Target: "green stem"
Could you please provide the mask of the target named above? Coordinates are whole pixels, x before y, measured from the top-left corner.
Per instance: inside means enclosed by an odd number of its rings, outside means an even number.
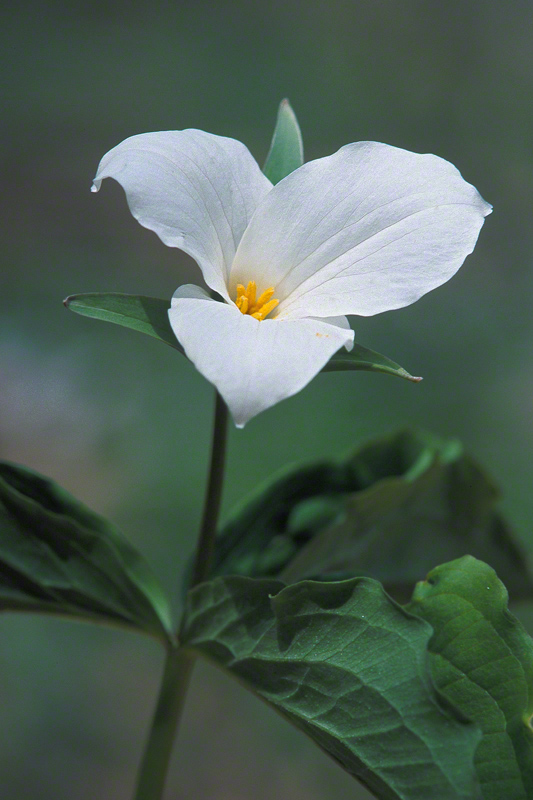
[[[173,745],[183,708],[194,661],[194,656],[176,647],[169,647],[160,690],[148,740],[140,768],[135,800],[158,800],[162,797]]]
[[[216,397],[210,469],[200,533],[191,580],[191,588],[206,579],[209,574],[214,552],[214,545],[222,494],[227,433],[227,425],[228,413],[226,404],[217,392]]]
[[[159,800],[162,796],[174,741],[179,725],[195,658],[193,654],[173,645],[169,644],[161,686],[150,733],[140,768],[135,800]],[[216,397],[210,467],[202,520],[191,580],[192,587],[208,578],[212,561],[223,486],[228,414],[226,405],[217,391]]]

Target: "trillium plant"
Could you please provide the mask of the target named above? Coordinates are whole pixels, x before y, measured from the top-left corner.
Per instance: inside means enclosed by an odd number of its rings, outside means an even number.
[[[161,340],[183,354],[215,388],[213,443],[201,529],[193,558],[184,561],[183,608],[177,623],[149,566],[117,530],[44,477],[15,464],[0,464],[0,603],[3,610],[26,610],[123,625],[158,638],[167,652],[162,684],[136,785],[135,800],[160,800],[162,794],[194,660],[203,656],[234,677],[310,737],[342,767],[383,800],[526,800],[533,797],[533,642],[508,608],[508,599],[524,600],[533,597],[533,581],[525,556],[497,507],[494,485],[456,440],[443,441],[424,432],[406,431],[363,445],[343,461],[311,463],[283,471],[242,503],[222,526],[219,522],[228,413],[237,427],[303,389],[320,371],[374,371],[420,382],[394,361],[356,342],[348,317],[372,315],[410,305],[451,278],[472,251],[490,207],[449,161],[374,142],[349,143],[334,154],[304,164],[300,127],[288,102],[283,100],[264,169],[241,142],[194,129],[133,135],[108,152],[97,167],[93,192],[109,177],[121,183],[133,216],[168,246],[187,252],[198,264],[198,285],[180,285],[171,299],[114,294],[72,295],[64,304],[79,314],[123,325]]]

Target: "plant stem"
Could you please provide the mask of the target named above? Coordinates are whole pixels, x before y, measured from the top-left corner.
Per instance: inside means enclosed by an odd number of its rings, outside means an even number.
[[[224,471],[228,413],[226,404],[217,391],[216,396],[214,422],[210,469],[200,533],[191,580],[191,588],[206,579],[209,574],[214,551],[214,545],[222,494]]]
[[[162,681],[148,741],[145,750],[140,768],[135,800],[159,800],[162,796],[173,745],[183,708],[194,660],[194,656],[182,649],[173,646],[168,649]]]
[[[175,645],[169,644],[160,691],[148,740],[140,768],[135,800],[161,800],[174,741],[178,728],[195,659],[194,655]],[[216,395],[210,467],[200,532],[190,584],[191,588],[208,577],[212,561],[223,486],[228,413],[225,403],[217,391]]]

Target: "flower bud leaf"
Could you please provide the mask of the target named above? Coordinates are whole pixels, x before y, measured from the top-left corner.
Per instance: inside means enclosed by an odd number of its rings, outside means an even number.
[[[384,800],[474,800],[480,799],[473,760],[481,734],[478,728],[441,699],[432,682],[427,661],[427,646],[433,629],[422,620],[407,613],[386,595],[380,583],[366,578],[327,584],[307,581],[287,587],[278,581],[228,577],[201,584],[189,592],[180,643],[210,660],[235,677],[306,734],[348,772]]]
[[[111,524],[87,508],[52,481],[24,467],[0,462],[0,611],[28,611],[64,615],[85,620],[129,627],[152,635],[166,642],[171,638],[172,625],[166,599],[155,577],[142,557]]]
[[[531,723],[533,712],[533,641],[520,623],[507,609],[508,595],[505,587],[491,567],[469,555],[433,569],[416,588],[407,610],[429,622],[434,631],[429,647],[431,672],[436,685],[449,701],[480,726],[484,734],[475,755],[475,762],[484,800],[499,800],[503,797],[524,800],[533,797],[533,731]]]
[[[293,110],[288,100],[284,99],[280,104],[275,128],[269,152],[263,170],[267,178],[274,184],[280,181],[304,163],[302,138],[298,122]]]

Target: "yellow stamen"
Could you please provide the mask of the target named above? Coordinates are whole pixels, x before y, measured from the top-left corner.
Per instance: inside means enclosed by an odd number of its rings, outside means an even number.
[[[267,303],[259,310],[252,313],[251,316],[259,320],[265,319],[268,315],[279,303],[279,299],[272,299]]]
[[[275,299],[271,299],[275,291],[274,287],[269,288],[265,291],[256,299],[257,287],[255,281],[249,281],[246,288],[241,284],[237,284],[236,291],[236,298],[235,302],[237,307],[241,313],[250,315],[256,319],[261,320],[265,319],[278,304],[279,300]]]
[[[246,292],[247,298],[248,296],[249,308],[254,307],[256,300],[256,291],[257,287],[255,281],[250,281],[247,287]]]
[[[272,297],[274,293],[274,289],[275,288],[271,287],[261,294],[254,306],[250,311],[251,315],[255,312],[260,310]]]
[[[249,306],[249,301],[247,296],[245,295],[241,295],[243,296],[237,298],[236,303],[237,306],[241,312],[241,313],[246,314],[248,310]]]

